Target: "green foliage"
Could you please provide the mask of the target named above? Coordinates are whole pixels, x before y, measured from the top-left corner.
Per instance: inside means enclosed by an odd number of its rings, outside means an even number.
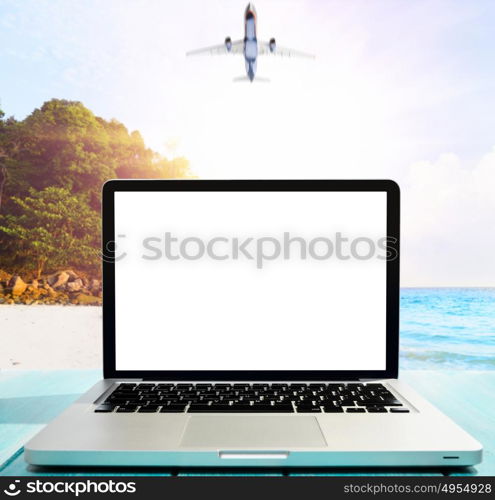
[[[80,102],[52,99],[21,121],[6,117],[0,109],[0,269],[7,267],[20,273],[25,269],[39,269],[71,266],[95,270],[99,235],[99,213],[101,206],[101,187],[106,180],[113,178],[167,178],[190,177],[188,161],[183,158],[167,160],[146,147],[139,131],[130,133],[124,125],[115,120],[108,121],[96,116]]]
[[[63,187],[73,192],[85,195],[89,201],[96,199],[103,182],[115,175],[115,163],[109,143],[109,138],[102,123],[87,109],[80,103],[72,103],[61,100],[53,100],[44,104],[41,109],[35,111],[25,119],[22,125],[23,149],[19,159],[27,168],[29,185],[37,189],[43,189],[51,185]]]
[[[90,208],[79,198],[63,188],[48,187],[40,191],[30,189],[30,196],[23,198],[13,197],[12,201],[19,209],[17,214],[10,214],[0,217],[0,232],[4,233],[7,238],[7,245],[14,248],[18,257],[23,257],[31,262],[38,278],[44,270],[48,262],[51,270],[62,267],[73,266],[90,272],[97,273],[99,268],[99,237],[101,226],[97,213]]]

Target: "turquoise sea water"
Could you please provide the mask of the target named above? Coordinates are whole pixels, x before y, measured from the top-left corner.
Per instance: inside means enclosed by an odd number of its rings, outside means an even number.
[[[401,352],[400,367],[404,369],[439,369],[446,368],[480,370],[495,369],[495,288],[413,288],[401,290]]]

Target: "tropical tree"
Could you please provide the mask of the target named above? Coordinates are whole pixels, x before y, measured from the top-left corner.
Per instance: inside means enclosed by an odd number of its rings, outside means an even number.
[[[14,252],[18,266],[24,267],[30,263],[38,278],[46,270],[47,262],[52,269],[70,265],[91,272],[99,272],[99,252],[100,220],[96,212],[87,206],[81,199],[64,188],[49,187],[39,191],[30,189],[30,196],[23,198],[13,197],[12,201],[18,208],[17,213],[0,216],[0,232],[6,236],[6,243]]]
[[[22,140],[19,131],[19,123],[12,117],[5,119],[5,114],[0,108],[0,212],[1,212],[4,196],[5,188],[11,171],[15,171],[16,159],[21,148]]]

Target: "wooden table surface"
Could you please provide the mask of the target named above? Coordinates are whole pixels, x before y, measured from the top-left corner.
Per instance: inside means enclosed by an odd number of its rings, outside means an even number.
[[[24,461],[23,444],[102,376],[99,370],[29,371],[12,371],[0,371],[0,475],[113,475],[138,475],[136,470],[89,470],[45,469],[30,467]],[[290,471],[288,475],[352,475],[356,476],[375,475],[449,475],[480,476],[495,475],[495,371],[405,371],[400,374],[402,378],[483,444],[484,448],[484,458],[482,463],[474,467],[454,470],[420,469],[355,470],[329,469],[322,471]],[[230,471],[225,475],[282,475],[288,471],[251,472],[242,470],[237,472]],[[178,471],[156,470],[139,470],[139,475],[169,475]],[[182,471],[178,475],[218,475],[224,472]]]

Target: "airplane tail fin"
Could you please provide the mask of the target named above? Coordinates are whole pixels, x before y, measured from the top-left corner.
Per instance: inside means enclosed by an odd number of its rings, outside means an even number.
[[[252,83],[259,82],[264,83],[268,83],[271,81],[267,78],[265,78],[256,76],[252,82],[250,80],[247,76],[243,75],[245,76],[241,76],[233,78],[233,82],[237,83],[242,82],[247,82]]]

